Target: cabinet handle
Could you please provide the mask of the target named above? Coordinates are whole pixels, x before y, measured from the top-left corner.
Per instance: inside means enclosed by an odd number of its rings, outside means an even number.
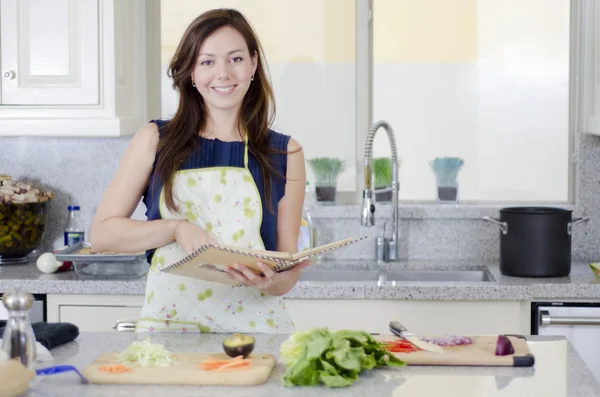
[[[573,317],[565,316],[550,316],[548,311],[540,311],[540,326],[557,325],[600,325],[600,317]]]
[[[12,80],[16,78],[16,72],[12,70],[8,70],[3,73],[3,77],[9,80]]]
[[[128,320],[124,321],[120,320],[116,322],[116,323],[113,327],[116,331],[121,332],[131,332],[135,331],[136,323],[137,322],[132,320]]]

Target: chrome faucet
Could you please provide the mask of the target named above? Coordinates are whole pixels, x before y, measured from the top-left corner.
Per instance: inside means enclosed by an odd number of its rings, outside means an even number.
[[[372,125],[367,136],[364,152],[364,170],[365,184],[363,192],[363,200],[361,222],[362,226],[373,226],[375,223],[375,193],[392,192],[392,235],[390,239],[383,236],[384,261],[398,260],[398,231],[399,227],[398,218],[398,194],[399,190],[398,175],[398,159],[394,133],[391,126],[387,122],[382,120]],[[392,164],[392,177],[391,186],[379,189],[374,188],[375,175],[372,163],[372,152],[374,139],[379,127],[383,127],[387,133],[391,150]]]

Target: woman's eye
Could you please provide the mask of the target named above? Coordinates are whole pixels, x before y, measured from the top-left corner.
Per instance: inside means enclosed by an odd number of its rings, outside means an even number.
[[[206,66],[212,65],[213,61],[207,60],[205,62],[204,60],[201,64],[201,65]]]
[[[242,61],[242,58],[240,57],[235,57],[231,59],[232,64],[233,63],[237,63]]]

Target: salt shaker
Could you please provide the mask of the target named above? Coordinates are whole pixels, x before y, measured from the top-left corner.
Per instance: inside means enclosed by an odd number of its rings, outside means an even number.
[[[2,349],[11,358],[18,358],[25,367],[33,368],[35,363],[35,351],[36,339],[29,318],[29,311],[34,303],[34,299],[33,295],[19,287],[12,287],[3,296],[2,300],[4,305],[8,311],[9,316],[2,339]]]

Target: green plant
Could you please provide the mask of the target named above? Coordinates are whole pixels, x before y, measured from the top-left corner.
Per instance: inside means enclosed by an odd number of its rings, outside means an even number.
[[[339,173],[344,170],[345,165],[343,161],[337,158],[321,157],[308,160],[314,174],[316,181],[315,186],[336,186]]]
[[[374,158],[373,161],[373,168],[375,175],[375,187],[379,188],[384,187],[391,185],[392,177],[392,162],[390,158]]]

